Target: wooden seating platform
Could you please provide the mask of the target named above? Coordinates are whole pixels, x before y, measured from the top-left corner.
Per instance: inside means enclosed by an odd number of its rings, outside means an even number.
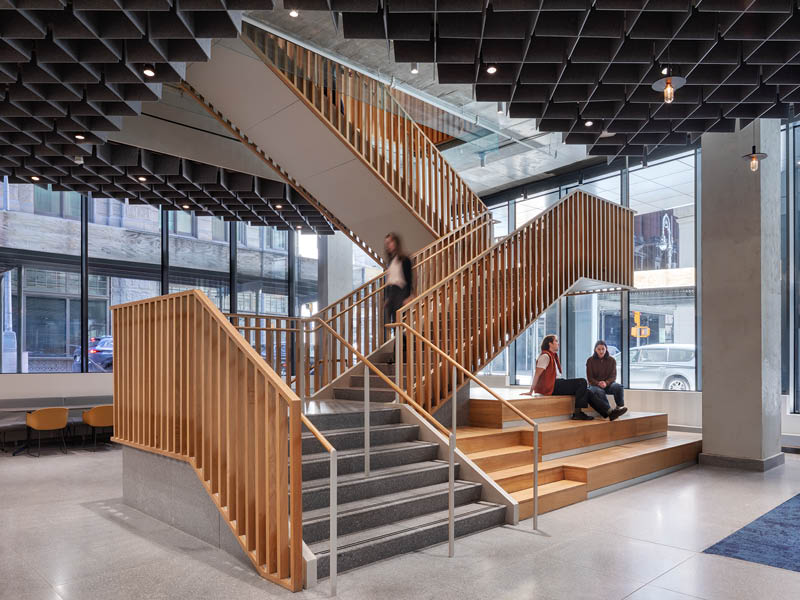
[[[598,417],[591,421],[574,421],[569,419],[572,409],[573,398],[560,396],[507,399],[534,419],[546,416],[554,419],[539,423],[539,511],[543,513],[584,500],[613,486],[696,462],[702,443],[700,434],[667,431],[668,415],[663,413],[630,412],[613,422]],[[479,397],[470,400],[471,425],[457,428],[458,448],[520,503],[520,518],[530,518],[533,510],[533,434],[529,426],[506,426],[511,421],[519,421],[519,417],[495,400]]]

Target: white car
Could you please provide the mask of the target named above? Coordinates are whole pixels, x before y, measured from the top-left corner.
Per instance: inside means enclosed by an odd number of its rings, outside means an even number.
[[[661,389],[676,391],[691,391],[696,389],[696,367],[695,354],[696,348],[694,344],[652,344],[630,348],[630,388]]]

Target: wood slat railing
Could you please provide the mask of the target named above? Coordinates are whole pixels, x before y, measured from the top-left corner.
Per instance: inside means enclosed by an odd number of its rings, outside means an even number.
[[[114,383],[114,442],[189,462],[248,557],[262,576],[295,592],[302,588],[301,401],[201,291],[193,290],[112,307],[115,348]]]
[[[318,117],[326,123],[376,175],[437,238],[449,233],[486,211],[484,204],[447,162],[423,129],[409,116],[385,84],[325,57],[247,23],[243,29],[242,38],[250,47]]]
[[[582,279],[598,282],[591,289],[631,287],[633,283],[633,214],[631,210],[577,190],[429,289],[398,311],[397,319],[442,349],[468,372],[477,373],[512,341],[529,327],[538,316]],[[454,383],[447,361],[417,338],[406,367],[413,372],[406,382],[406,391],[429,412],[434,412],[465,379],[461,374]]]
[[[317,336],[318,326],[307,324],[310,320],[274,315],[230,314],[226,315],[240,332],[276,372],[302,397],[315,393],[358,362],[357,355],[349,349],[353,346],[365,355],[371,355],[387,341],[383,306],[386,274],[381,274],[361,286],[349,294],[317,312],[311,319],[321,319],[349,343],[333,357],[327,356],[324,364],[316,359],[323,356],[324,341]],[[486,212],[420,250],[411,257],[416,289],[424,291],[489,248],[491,244],[493,223],[490,213]]]

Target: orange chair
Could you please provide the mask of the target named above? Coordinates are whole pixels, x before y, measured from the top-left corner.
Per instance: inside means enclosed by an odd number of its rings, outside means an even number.
[[[92,428],[94,447],[95,451],[97,447],[97,428],[105,428],[109,427],[113,428],[113,405],[100,405],[83,412],[83,422]]]
[[[68,408],[64,407],[52,407],[36,410],[26,414],[26,423],[28,430],[28,447],[27,451],[30,456],[30,431],[33,430],[37,431],[38,441],[38,452],[36,457],[40,457],[41,445],[41,431],[53,431],[60,430],[63,452],[67,454],[64,432],[67,425],[68,413]]]

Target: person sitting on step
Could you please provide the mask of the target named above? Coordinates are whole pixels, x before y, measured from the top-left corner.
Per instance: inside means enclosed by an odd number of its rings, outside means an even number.
[[[598,340],[595,345],[593,354],[586,361],[586,372],[589,385],[589,391],[594,397],[598,405],[603,407],[603,410],[597,409],[600,414],[606,413],[611,421],[628,411],[624,405],[623,388],[616,380],[616,360],[610,356],[606,343],[602,340]],[[613,394],[616,406],[614,410],[610,410],[606,394]]]
[[[594,418],[581,410],[588,406],[589,396],[586,380],[582,378],[572,379],[565,379],[561,378],[562,371],[558,354],[559,346],[559,341],[556,335],[551,334],[544,337],[541,347],[542,352],[537,359],[533,376],[532,384],[528,394],[532,396],[534,392],[543,395],[574,395],[575,401],[572,419],[577,420],[591,420]]]

